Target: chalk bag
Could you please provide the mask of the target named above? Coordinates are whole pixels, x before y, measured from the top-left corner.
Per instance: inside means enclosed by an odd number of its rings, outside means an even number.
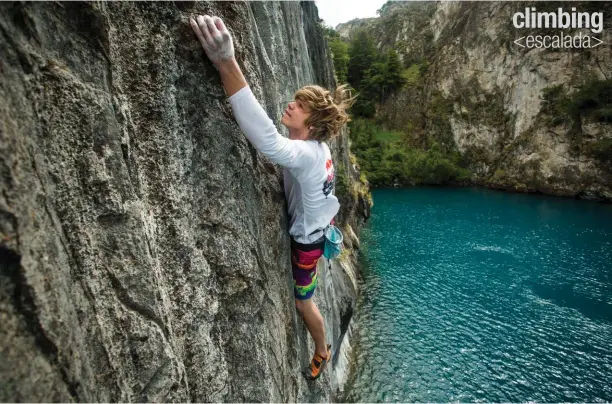
[[[334,259],[341,253],[342,249],[343,235],[339,228],[333,225],[329,225],[325,231],[325,237],[324,254],[325,258],[330,259]]]

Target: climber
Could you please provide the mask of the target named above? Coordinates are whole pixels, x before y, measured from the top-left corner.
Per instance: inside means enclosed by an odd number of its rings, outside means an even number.
[[[349,118],[345,110],[355,101],[346,86],[339,86],[333,93],[317,85],[306,86],[296,91],[294,101],[289,102],[280,121],[289,131],[288,139],[281,135],[253,94],[234,56],[234,46],[230,33],[220,18],[206,15],[190,18],[190,23],[207,56],[220,72],[221,80],[239,126],[244,134],[257,150],[274,162],[284,167],[284,186],[290,220],[292,268],[296,309],[303,319],[315,343],[315,352],[309,366],[304,372],[305,377],[312,380],[317,379],[331,359],[331,345],[326,345],[324,320],[312,298],[317,282],[317,262],[323,252],[324,230],[339,210],[339,203],[332,191],[334,186],[334,169],[330,151],[325,141],[338,134]]]

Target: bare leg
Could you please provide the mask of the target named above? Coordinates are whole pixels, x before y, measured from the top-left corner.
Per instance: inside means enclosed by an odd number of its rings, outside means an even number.
[[[315,352],[322,357],[327,357],[327,352],[324,321],[317,306],[312,299],[302,300],[295,299],[297,309],[304,321],[315,343]]]

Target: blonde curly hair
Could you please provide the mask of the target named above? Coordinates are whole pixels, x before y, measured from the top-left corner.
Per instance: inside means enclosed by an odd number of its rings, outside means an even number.
[[[351,94],[350,88],[346,84],[337,87],[333,94],[329,90],[317,85],[312,85],[304,86],[295,93],[295,99],[303,102],[310,109],[311,114],[305,123],[311,130],[311,134],[310,138],[321,142],[326,141],[339,134],[342,127],[351,120],[345,111],[353,105],[355,98]]]

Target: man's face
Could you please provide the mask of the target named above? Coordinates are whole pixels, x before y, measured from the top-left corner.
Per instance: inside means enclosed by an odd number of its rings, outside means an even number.
[[[289,129],[295,129],[301,133],[306,128],[305,121],[307,120],[311,113],[307,105],[303,101],[299,100],[295,100],[291,102],[290,101],[283,114],[281,121],[282,124]]]

